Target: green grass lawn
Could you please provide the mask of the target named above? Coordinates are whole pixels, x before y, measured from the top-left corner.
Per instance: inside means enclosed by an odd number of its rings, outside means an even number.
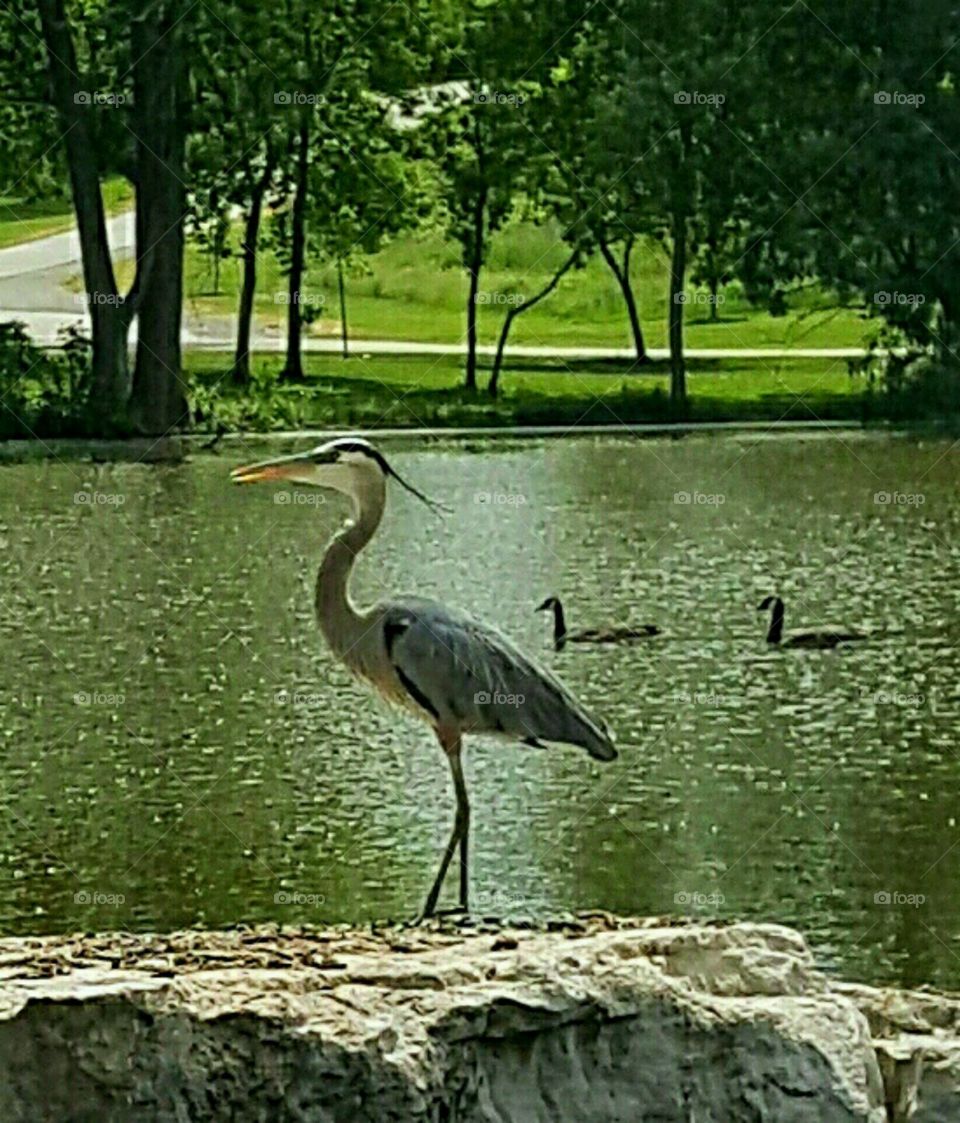
[[[461,390],[462,370],[456,358],[356,357],[346,360],[332,356],[310,355],[306,358],[307,380],[301,385],[278,385],[275,379],[283,360],[278,356],[258,356],[255,365],[256,390],[241,396],[228,385],[229,355],[190,351],[185,358],[194,387],[199,427],[210,427],[220,420],[231,428],[485,426],[550,424],[569,425],[658,422],[671,419],[668,372],[659,363],[643,368],[643,373],[631,373],[629,363],[574,363],[542,362],[514,365],[504,374],[503,393],[495,402],[482,391],[474,397]],[[689,376],[690,420],[858,420],[870,414],[870,401],[863,379],[851,377],[843,362],[791,359],[774,363],[721,361],[697,363]],[[481,370],[481,387],[486,383],[486,370]]]
[[[448,342],[463,338],[466,284],[456,247],[434,234],[400,238],[368,260],[368,272],[356,273],[348,279],[348,321],[353,337]],[[686,342],[689,347],[795,347],[860,346],[874,327],[859,308],[838,308],[829,295],[813,288],[792,295],[789,314],[777,318],[748,304],[736,284],[724,290],[719,323],[710,322],[708,306],[699,303],[686,306]],[[625,346],[630,344],[622,300],[614,279],[600,258],[595,258],[580,272],[567,276],[551,296],[516,320],[510,340],[515,344]],[[515,222],[495,236],[481,285],[484,293],[532,297],[566,257],[555,228]],[[635,250],[632,276],[649,347],[666,347],[667,258],[662,248],[651,242]],[[233,316],[241,277],[238,258],[221,263],[221,294],[212,295],[213,275],[211,260],[188,245],[185,290],[188,313],[195,316]],[[319,314],[309,330],[313,335],[335,337],[340,331],[335,272],[318,265],[309,272],[305,298]],[[286,316],[285,281],[271,252],[261,254],[256,312],[259,326],[282,324]],[[481,342],[495,343],[505,310],[504,304],[488,303],[479,306]],[[120,264],[121,282],[132,281],[133,263]]]
[[[74,225],[74,214],[70,197],[57,200],[29,201],[13,197],[0,197],[0,248],[34,240],[68,230]],[[126,179],[114,178],[104,182],[103,191],[104,204],[108,214],[118,213],[128,207],[132,200],[132,189]]]

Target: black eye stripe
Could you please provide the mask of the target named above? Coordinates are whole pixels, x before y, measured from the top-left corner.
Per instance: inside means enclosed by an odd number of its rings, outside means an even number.
[[[392,474],[390,467],[384,456],[378,450],[363,442],[346,439],[337,443],[332,450],[335,454],[341,452],[349,452],[365,455],[376,462],[385,474]]]

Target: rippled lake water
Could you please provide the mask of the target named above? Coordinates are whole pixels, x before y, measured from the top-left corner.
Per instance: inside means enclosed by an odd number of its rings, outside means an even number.
[[[557,670],[615,728],[622,756],[604,767],[576,749],[529,750],[474,738],[465,758],[473,803],[472,891],[479,911],[536,916],[595,906],[634,914],[695,914],[783,921],[807,932],[823,965],[857,977],[960,987],[960,763],[958,751],[960,449],[934,439],[847,434],[629,440],[592,438],[473,446],[390,444],[391,458],[412,481],[454,508],[442,521],[398,489],[353,582],[359,601],[410,590],[458,605],[496,625]],[[377,702],[328,656],[312,618],[312,580],[325,541],[345,513],[341,502],[264,487],[231,488],[227,469],[253,451],[240,449],[175,467],[51,462],[0,468],[0,930],[11,933],[276,921],[321,923],[413,914],[420,906],[451,824],[452,798],[446,764],[428,729]],[[788,626],[839,622],[874,632],[867,643],[833,652],[769,650],[758,602],[773,591],[785,597]],[[550,650],[548,621],[532,609],[550,592],[563,596],[572,625],[657,622],[665,635],[633,646]]]

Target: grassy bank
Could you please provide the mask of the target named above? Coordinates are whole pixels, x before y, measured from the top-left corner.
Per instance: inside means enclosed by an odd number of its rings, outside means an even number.
[[[436,235],[409,236],[399,239],[367,260],[364,272],[355,271],[347,280],[348,323],[353,337],[445,342],[463,338],[466,284],[455,247]],[[687,346],[733,348],[859,346],[874,327],[859,308],[838,308],[833,297],[814,286],[791,295],[788,315],[774,316],[747,303],[736,284],[723,289],[718,322],[711,322],[709,305],[691,302],[686,308]],[[512,343],[533,345],[630,346],[622,298],[608,267],[597,257],[581,271],[566,276],[554,294],[515,320]],[[494,343],[510,300],[533,297],[567,256],[557,229],[514,222],[494,237],[480,288],[486,302],[478,305],[481,342]],[[185,296],[188,314],[205,319],[234,315],[240,283],[240,262],[233,258],[221,263],[219,294],[213,294],[213,263],[189,244],[186,257]],[[632,274],[648,347],[666,347],[667,258],[661,246],[649,241],[635,250]],[[315,265],[309,272],[303,301],[315,316],[309,334],[330,337],[339,334],[340,318],[335,271]],[[256,316],[259,327],[282,325],[286,315],[286,282],[272,253],[265,251],[260,254]],[[133,263],[120,264],[121,281],[130,284]],[[237,249],[238,230],[233,230],[232,249]],[[706,295],[689,290],[695,301]]]
[[[229,384],[229,355],[195,351],[187,356],[188,371],[195,388],[198,426],[262,429],[293,427],[411,427],[608,424],[658,422],[676,419],[669,402],[669,374],[665,365],[653,364],[634,374],[625,362],[528,362],[505,373],[502,396],[494,402],[482,391],[474,396],[462,391],[462,365],[454,358],[358,357],[346,360],[331,356],[309,355],[306,360],[307,378],[303,384],[286,385],[275,382],[282,362],[279,356],[256,357],[254,386],[249,393],[239,393]],[[871,411],[863,380],[851,378],[843,362],[792,359],[780,362],[730,361],[699,362],[689,376],[689,410],[683,417],[697,421],[782,420],[858,420]],[[486,383],[486,369],[481,369],[481,387]]]
[[[15,197],[0,197],[0,249],[12,245],[34,240],[69,230],[75,224],[74,213],[69,195],[60,199],[37,201],[30,201]],[[108,214],[118,213],[132,203],[132,189],[125,179],[115,178],[106,181],[103,187],[104,204]]]

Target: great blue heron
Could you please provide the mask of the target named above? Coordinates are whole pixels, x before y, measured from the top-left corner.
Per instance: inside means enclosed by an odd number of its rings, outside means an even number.
[[[866,639],[864,635],[841,628],[829,627],[813,631],[796,629],[784,632],[784,601],[778,596],[768,596],[759,605],[757,611],[765,611],[772,609],[771,621],[766,638],[769,644],[793,648],[832,649],[840,644]]]
[[[391,477],[431,508],[437,505],[400,477],[377,449],[364,440],[341,437],[310,451],[235,469],[231,476],[237,484],[272,480],[338,491],[350,499],[354,515],[331,540],[317,572],[315,606],[320,629],[335,656],[360,678],[431,725],[448,760],[458,804],[452,832],[424,908],[424,917],[433,914],[445,876],[458,844],[460,849],[460,907],[468,908],[468,844],[470,808],[461,763],[461,741],[466,733],[488,733],[536,747],[562,742],[585,748],[596,760],[611,761],[617,755],[610,732],[602,721],[593,718],[552,674],[525,656],[497,631],[439,603],[415,597],[386,601],[366,610],[354,606],[349,594],[349,580],[356,558],[376,532],[385,508],[387,479]]]
[[[622,626],[615,626],[588,628],[571,632],[567,630],[564,610],[558,597],[552,596],[544,600],[535,611],[553,611],[554,621],[554,649],[560,651],[568,642],[597,644],[604,643],[617,643],[652,637],[661,634],[661,630],[656,626],[651,624],[634,627]]]

